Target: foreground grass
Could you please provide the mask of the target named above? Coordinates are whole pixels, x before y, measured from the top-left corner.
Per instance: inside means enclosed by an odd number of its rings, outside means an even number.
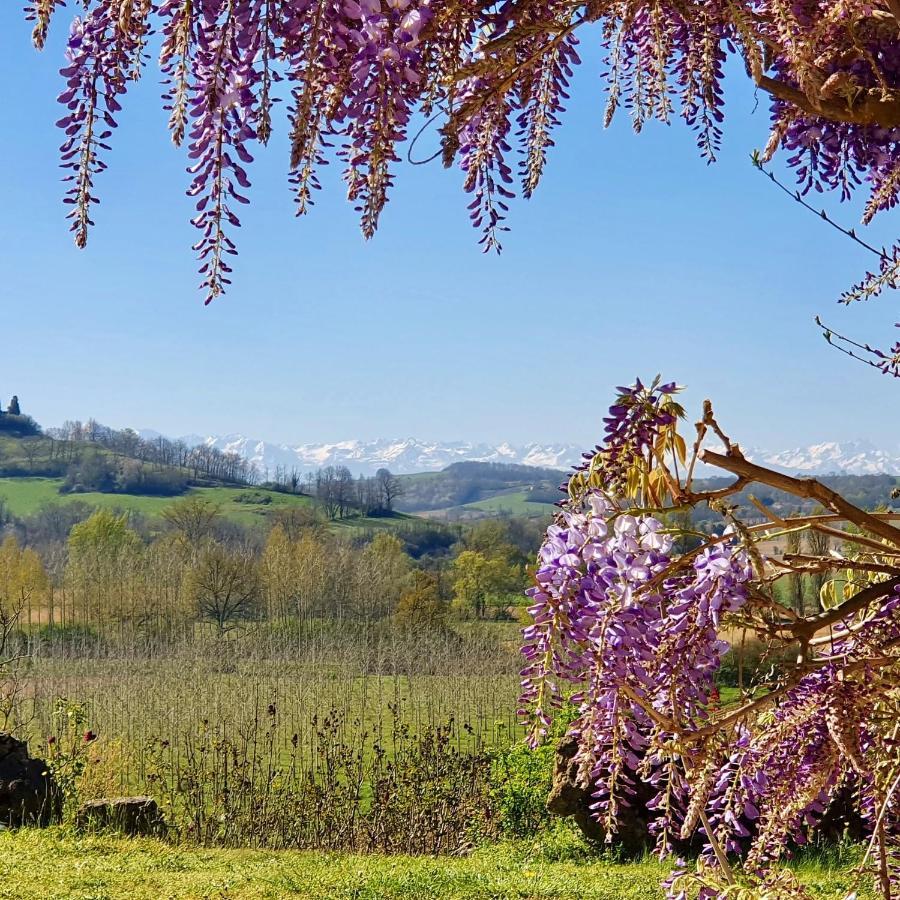
[[[177,847],[151,840],[131,840],[109,837],[76,838],[62,829],[50,829],[0,833],[0,898],[6,900],[44,900],[48,898],[72,898],[76,900],[181,900],[185,898],[260,900],[295,897],[337,900],[526,900],[542,898],[581,900],[662,900],[659,884],[668,869],[652,859],[626,864],[597,860],[552,861],[526,844],[506,844],[483,849],[466,858],[414,858],[283,851],[208,850]],[[809,861],[798,868],[814,897],[837,898],[845,897],[850,881],[838,868],[838,859]]]
[[[248,900],[306,896],[320,900],[421,900],[465,898],[500,900],[511,898],[588,898],[592,900],[656,900],[661,896],[657,885],[664,870],[656,861],[625,866],[604,862],[542,862],[505,847],[480,851],[467,858],[418,858],[283,851],[209,850],[176,847],[152,840],[131,840],[106,837],[76,838],[59,829],[31,830],[0,834],[0,896],[5,900],[43,900],[47,898],[77,898],[81,900],[162,900],[166,898],[240,898]]]

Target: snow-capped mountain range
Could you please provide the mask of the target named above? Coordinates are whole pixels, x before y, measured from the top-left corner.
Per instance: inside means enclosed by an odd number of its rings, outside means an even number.
[[[751,459],[758,459],[774,468],[793,474],[851,474],[855,475],[900,474],[900,450],[889,451],[879,448],[867,441],[850,441],[846,442],[828,442],[771,453],[747,454]]]
[[[371,475],[380,468],[387,468],[395,474],[408,474],[441,470],[455,462],[468,461],[495,462],[566,470],[580,458],[581,448],[567,444],[530,444],[519,446],[503,443],[497,445],[459,441],[451,442],[424,441],[411,438],[395,440],[379,439],[369,441],[351,440],[334,443],[317,443],[290,445],[273,443],[235,434],[198,439],[195,435],[183,438],[184,442],[205,444],[226,451],[236,452],[255,464],[264,477],[267,470],[272,477],[277,468],[296,469],[303,474],[328,466],[346,466],[356,475]]]
[[[236,452],[254,463],[263,477],[274,477],[277,468],[298,470],[302,475],[330,465],[345,465],[356,475],[370,475],[383,466],[397,475],[441,470],[454,462],[475,461],[517,464],[565,470],[578,463],[585,448],[574,444],[547,444],[533,443],[521,445],[465,442],[441,442],[412,439],[390,440],[351,440],[334,443],[282,444],[247,437],[239,434],[208,436],[188,435],[181,439],[190,444],[205,444],[226,451]],[[882,474],[900,474],[900,448],[889,450],[879,448],[867,441],[828,442],[778,451],[743,448],[748,458],[790,474],[809,475],[845,474],[863,475]],[[697,474],[714,474],[715,470],[706,467]]]

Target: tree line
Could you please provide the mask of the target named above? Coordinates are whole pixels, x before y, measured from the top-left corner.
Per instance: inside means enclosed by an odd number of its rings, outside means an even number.
[[[405,494],[402,482],[386,468],[380,468],[373,477],[361,476],[354,478],[347,466],[327,466],[307,477],[307,492],[315,497],[327,517],[331,520],[357,514],[369,516],[390,515],[394,510],[396,501]]]
[[[116,455],[159,468],[166,467],[180,469],[189,475],[193,480],[206,479],[245,484],[256,484],[259,480],[259,473],[255,465],[234,451],[224,451],[206,444],[190,445],[181,440],[173,440],[160,435],[149,439],[142,438],[134,429],[115,429],[102,425],[92,418],[83,423],[77,420],[65,422],[60,428],[49,429],[46,434],[75,448],[80,444],[92,444],[103,448]]]
[[[403,482],[386,468],[379,469],[374,476],[354,476],[346,466],[330,466],[303,475],[297,468],[277,467],[271,477],[238,453],[203,444],[194,445],[160,436],[145,439],[132,429],[113,429],[91,418],[86,421],[68,420],[61,427],[48,429],[18,442],[15,448],[16,458],[5,463],[0,454],[0,475],[39,475],[64,478],[63,493],[93,492],[163,495],[172,496],[183,493],[191,484],[215,482],[263,487],[314,498],[330,521],[356,515],[383,516],[394,513],[396,501],[406,493]]]
[[[296,635],[317,629],[357,624],[403,629],[447,629],[455,620],[516,618],[528,567],[540,535],[536,526],[514,521],[486,521],[460,532],[444,554],[414,556],[416,544],[386,530],[362,537],[333,532],[314,510],[273,517],[267,529],[245,529],[227,520],[216,505],[203,498],[191,496],[173,502],[156,522],[102,508],[79,517],[63,508],[46,508],[36,520],[7,524],[1,563],[15,589],[0,588],[0,616],[16,622],[24,635],[50,635],[54,632],[89,635],[116,646],[202,635],[223,637],[238,630]]]

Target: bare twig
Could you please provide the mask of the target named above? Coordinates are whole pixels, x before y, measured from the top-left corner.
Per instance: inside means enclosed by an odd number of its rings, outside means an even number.
[[[890,542],[895,548],[900,549],[900,529],[852,504],[832,489],[813,478],[796,478],[755,464],[736,454],[722,454],[706,449],[700,455],[702,461],[758,483],[766,484],[798,497],[815,500],[847,521]]]
[[[804,568],[803,571],[824,571],[834,569],[851,569],[889,575],[900,576],[900,568],[891,565],[852,560],[843,557],[821,556],[797,553],[787,554],[782,558],[802,563],[808,563],[811,568]],[[784,565],[776,560],[771,560],[776,565]]]
[[[772,172],[765,168],[760,158],[756,155],[750,157],[755,167],[770,179],[770,181],[797,203],[807,210],[812,213],[838,231],[881,259],[887,259],[884,250],[880,250],[862,240],[853,228],[845,228],[835,221],[823,210],[818,210],[805,200],[800,192],[796,190],[792,190],[781,182]]]
[[[796,635],[810,637],[820,630],[836,623],[847,617],[863,610],[871,604],[883,599],[900,588],[900,576],[895,578],[869,586],[835,607],[814,616],[800,620],[787,627]]]

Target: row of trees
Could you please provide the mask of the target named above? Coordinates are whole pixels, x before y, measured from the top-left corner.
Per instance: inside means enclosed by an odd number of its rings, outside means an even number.
[[[297,468],[277,467],[271,480],[267,470],[264,480],[255,464],[237,453],[202,444],[192,446],[181,440],[172,440],[160,435],[147,440],[132,429],[112,429],[91,418],[86,421],[68,420],[61,427],[49,429],[43,434],[36,425],[32,430],[16,428],[15,435],[24,438],[17,442],[8,464],[0,457],[0,469],[6,475],[33,474],[65,478],[63,491],[174,495],[183,493],[190,483],[204,480],[251,485],[262,483],[277,490],[314,497],[329,520],[358,515],[373,516],[389,515],[394,511],[396,502],[405,492],[401,480],[383,467],[372,476],[355,477],[346,466],[329,466],[303,476]],[[28,418],[18,414],[18,400],[4,415],[0,430],[12,430],[5,423],[17,423]]]
[[[358,515],[374,516],[389,515],[404,492],[402,482],[386,468],[379,469],[372,477],[353,475],[346,466],[329,466],[303,476],[297,468],[277,467],[272,479],[262,477],[255,464],[233,451],[223,451],[205,444],[193,446],[161,436],[145,439],[132,429],[113,429],[90,419],[66,421],[60,428],[49,429],[44,437],[23,441],[20,449],[29,470],[40,470],[40,474],[65,474],[64,490],[69,492],[92,491],[174,495],[183,492],[190,481],[212,480],[251,485],[263,483],[278,490],[315,497],[329,520]]]
[[[266,532],[245,530],[224,519],[217,507],[203,498],[190,497],[174,502],[152,527],[123,513],[98,509],[85,517],[47,514],[41,518],[41,553],[23,546],[10,530],[5,546],[16,548],[40,574],[18,607],[6,596],[0,596],[1,607],[24,626],[83,627],[100,634],[124,639],[141,634],[166,636],[205,622],[218,634],[257,625],[304,627],[327,622],[385,622],[404,627],[444,627],[450,618],[503,618],[512,615],[519,600],[535,533],[527,537],[504,522],[484,522],[463,533],[448,556],[414,558],[415,547],[397,535],[382,530],[364,539],[334,533],[313,515],[280,517]],[[20,532],[25,540],[39,534],[34,530]]]
[[[386,468],[379,469],[373,477],[359,476],[356,480],[346,466],[327,466],[308,478],[309,491],[317,500],[328,518],[332,520],[360,513],[367,516],[389,515],[394,509],[396,501],[404,494],[403,483]]]
[[[75,449],[78,444],[90,443],[98,445],[119,456],[160,467],[172,467],[185,470],[195,479],[204,478],[248,484],[256,483],[260,478],[255,465],[234,451],[224,451],[204,444],[192,446],[181,440],[174,440],[161,436],[145,439],[132,429],[113,429],[102,425],[92,418],[86,421],[66,421],[60,428],[48,429],[48,435],[66,442]]]

